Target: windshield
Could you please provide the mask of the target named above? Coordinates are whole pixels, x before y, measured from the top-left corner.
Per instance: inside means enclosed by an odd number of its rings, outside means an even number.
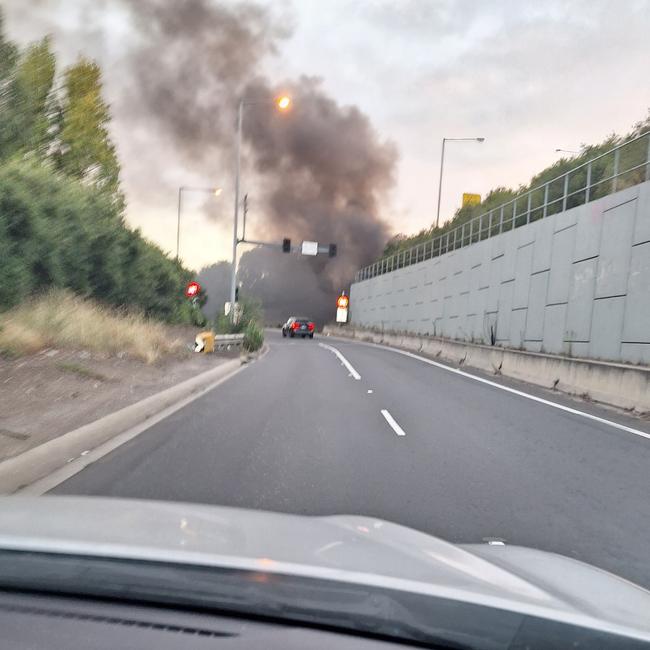
[[[227,610],[270,616],[276,598],[251,588],[240,562],[255,562],[255,575],[295,575],[318,584],[318,599],[301,603],[302,582],[287,582],[279,615],[333,627],[348,614],[346,628],[400,640],[470,644],[503,628],[490,614],[476,639],[467,616],[449,615],[449,603],[505,614],[508,621],[536,620],[650,641],[643,606],[650,607],[650,505],[647,495],[650,440],[650,91],[647,82],[649,2],[555,0],[510,2],[193,0],[180,1],[10,0],[0,4],[0,513],[0,552],[47,554],[55,575],[58,555],[139,562],[156,548],[158,566],[184,564],[236,569]],[[161,593],[150,566],[126,586],[122,567],[105,580],[111,593]],[[27,570],[19,589],[53,590],[49,569]],[[82,582],[91,572],[68,577],[67,589],[102,596]],[[350,588],[347,613],[324,604],[328,587],[334,600]],[[0,591],[11,588],[8,559],[0,568]],[[84,504],[89,500],[112,515],[96,519]],[[272,514],[262,525],[248,526],[258,513]]]

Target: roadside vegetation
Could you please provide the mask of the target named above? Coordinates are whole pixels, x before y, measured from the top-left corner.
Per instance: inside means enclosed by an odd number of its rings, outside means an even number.
[[[124,217],[124,198],[119,183],[120,167],[108,130],[110,119],[109,106],[103,101],[100,69],[94,62],[81,58],[72,66],[59,71],[49,38],[22,49],[4,38],[0,12],[0,261],[0,313],[17,305],[27,298],[53,288],[64,289],[112,306],[137,310],[146,316],[174,323],[201,323],[200,305],[195,306],[183,296],[183,288],[194,274],[126,224]]]
[[[264,318],[261,301],[255,298],[249,297],[243,297],[239,302],[240,316],[238,321],[235,325],[230,322],[229,316],[222,314],[218,315],[213,323],[213,327],[216,334],[223,334],[244,333],[243,348],[250,352],[258,350],[262,347],[264,340],[264,330],[263,326]]]
[[[183,341],[171,335],[168,327],[139,313],[105,306],[90,299],[80,297],[67,290],[54,289],[38,297],[31,298],[19,305],[0,314],[0,353],[11,355],[32,354],[47,348],[64,349],[81,349],[111,356],[126,356],[151,363],[162,356],[181,352],[185,348]]]
[[[562,157],[555,163],[534,176],[527,185],[523,185],[515,189],[506,187],[498,187],[490,191],[480,204],[466,206],[458,209],[453,218],[436,229],[434,225],[411,236],[399,233],[387,243],[381,257],[382,259],[443,234],[521,195],[558,177],[588,161],[607,152],[617,145],[628,141],[650,130],[650,111],[646,119],[635,124],[631,131],[623,136],[612,134],[598,144],[590,145],[582,144],[579,154],[569,157]],[[619,163],[621,170],[628,169],[642,162],[645,158],[647,147],[647,141],[643,140],[622,150]],[[614,162],[614,155],[602,157],[592,168],[592,184],[600,178],[606,178],[612,174]],[[619,189],[641,182],[646,171],[642,168],[619,177],[618,185]],[[569,191],[577,190],[585,185],[586,169],[581,173],[571,175]],[[563,188],[559,182],[555,188],[552,182],[549,187],[549,201],[561,195]],[[591,191],[591,198],[595,199],[607,193],[607,188],[602,184]],[[533,197],[532,211],[543,201],[543,195],[540,191],[539,197]],[[578,194],[572,198],[576,203],[581,201],[582,197]],[[567,207],[573,207],[570,198]]]

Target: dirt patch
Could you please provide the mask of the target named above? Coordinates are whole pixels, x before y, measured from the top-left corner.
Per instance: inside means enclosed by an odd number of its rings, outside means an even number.
[[[230,358],[239,357],[238,351],[206,355],[191,352],[197,328],[175,328],[187,343],[187,350],[150,364],[123,356],[103,356],[86,351],[47,349],[33,355],[12,359],[0,357],[0,460],[19,454],[26,450],[208,370]]]

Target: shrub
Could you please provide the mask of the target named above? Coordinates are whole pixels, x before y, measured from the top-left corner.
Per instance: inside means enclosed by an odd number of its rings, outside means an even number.
[[[264,333],[262,328],[256,321],[250,320],[244,331],[244,336],[243,345],[244,349],[250,352],[256,351],[262,347],[264,340]]]

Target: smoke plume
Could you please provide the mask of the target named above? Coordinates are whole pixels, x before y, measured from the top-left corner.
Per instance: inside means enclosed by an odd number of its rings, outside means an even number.
[[[132,195],[155,197],[171,163],[197,174],[220,168],[222,177],[231,178],[233,168],[236,109],[240,96],[252,102],[269,102],[268,107],[252,106],[245,109],[243,163],[245,189],[252,191],[255,235],[277,242],[288,236],[297,244],[306,239],[338,244],[338,257],[330,259],[325,256],[307,259],[273,250],[254,249],[243,254],[239,270],[244,289],[262,298],[267,311],[300,312],[323,321],[333,316],[336,294],[348,285],[355,270],[374,259],[390,235],[381,215],[394,180],[397,150],[379,138],[366,116],[356,107],[342,106],[326,94],[317,78],[305,76],[292,80],[269,79],[265,72],[293,28],[291,19],[249,2],[237,4],[197,0],[122,0],[112,4],[131,25],[118,64],[105,70],[119,133],[128,134],[119,144],[128,198]],[[287,114],[279,114],[269,101],[281,91],[291,94],[294,108]],[[96,18],[85,42],[96,37],[96,24],[108,5],[95,5],[89,0],[89,10]],[[77,42],[85,43],[81,33]]]

